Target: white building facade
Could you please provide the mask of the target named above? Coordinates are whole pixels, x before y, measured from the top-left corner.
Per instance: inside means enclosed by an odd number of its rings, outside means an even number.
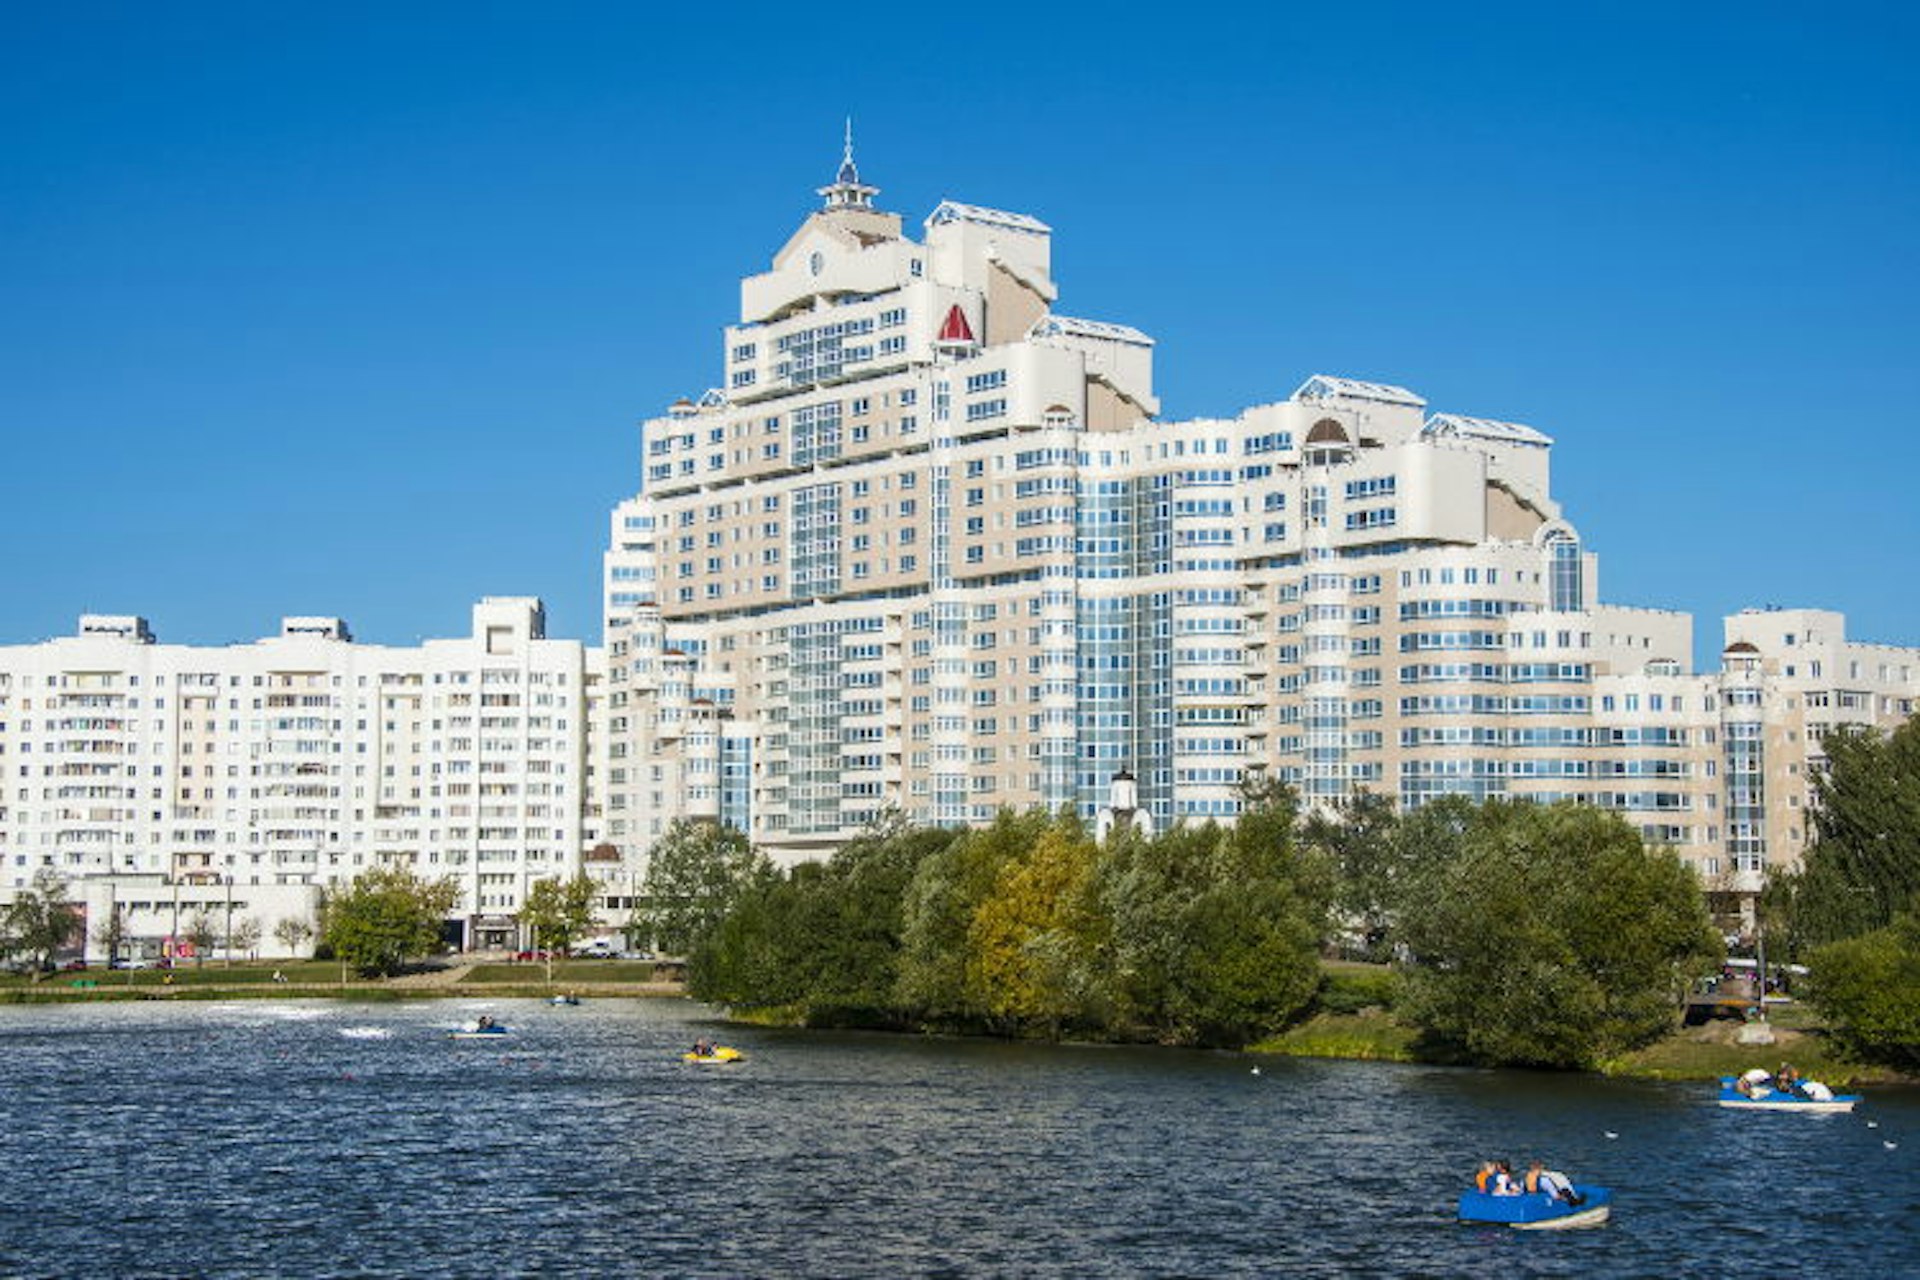
[[[263,954],[286,954],[275,930],[284,918],[312,921],[319,893],[377,865],[406,865],[425,877],[454,879],[461,892],[448,940],[471,947],[510,946],[520,938],[514,918],[530,882],[578,873],[591,833],[586,802],[588,679],[599,655],[576,641],[546,639],[542,605],[531,598],[490,598],[474,607],[471,634],[404,649],[354,643],[340,619],[287,618],[278,635],[250,645],[210,648],[159,644],[138,617],[84,617],[76,636],[0,650],[0,894],[10,894],[48,866],[73,883],[90,916],[121,909],[136,955],[179,946],[182,920],[201,912],[256,922]]]

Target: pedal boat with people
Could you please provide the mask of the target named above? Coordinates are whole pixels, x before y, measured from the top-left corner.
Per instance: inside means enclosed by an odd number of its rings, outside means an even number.
[[[1805,1114],[1849,1114],[1861,1100],[1860,1095],[1838,1094],[1822,1097],[1810,1097],[1794,1091],[1781,1089],[1767,1084],[1753,1085],[1747,1090],[1742,1090],[1740,1077],[1721,1077],[1717,1105],[1722,1108],[1739,1111],[1791,1112]]]
[[[1458,1219],[1463,1223],[1506,1226],[1522,1230],[1560,1230],[1599,1226],[1610,1219],[1611,1192],[1603,1186],[1575,1185],[1573,1189],[1580,1202],[1574,1203],[1545,1193],[1497,1194],[1470,1189],[1461,1193],[1457,1210]]]
[[[487,1040],[505,1038],[510,1034],[508,1028],[488,1017],[482,1017],[465,1023],[449,1031],[448,1038],[456,1040]]]
[[[733,1047],[722,1045],[716,1045],[704,1051],[690,1050],[682,1055],[684,1062],[695,1064],[712,1065],[730,1064],[745,1061],[745,1054]]]

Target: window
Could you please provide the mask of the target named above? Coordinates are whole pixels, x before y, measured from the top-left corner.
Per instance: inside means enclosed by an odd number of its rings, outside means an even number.
[[[1563,531],[1557,531],[1548,538],[1550,584],[1549,607],[1558,612],[1573,612],[1582,609],[1584,600],[1583,571],[1580,545],[1571,535]]]

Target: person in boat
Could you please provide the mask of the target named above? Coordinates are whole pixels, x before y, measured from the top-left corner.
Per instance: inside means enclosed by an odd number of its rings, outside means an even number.
[[[714,1055],[715,1046],[713,1041],[704,1037],[696,1040],[692,1048],[692,1053],[698,1057],[710,1057]]]
[[[1494,1173],[1491,1180],[1491,1194],[1498,1196],[1518,1195],[1523,1193],[1523,1186],[1513,1175],[1510,1162],[1504,1159],[1496,1162]]]
[[[1773,1079],[1767,1071],[1756,1067],[1745,1072],[1736,1080],[1735,1087],[1738,1092],[1749,1098],[1758,1098],[1767,1096],[1771,1091],[1768,1083]]]
[[[1777,1089],[1793,1097],[1804,1097],[1804,1082],[1795,1069],[1789,1064],[1782,1063],[1773,1080]]]
[[[1475,1189],[1479,1192],[1485,1194],[1491,1193],[1493,1188],[1493,1180],[1497,1170],[1496,1162],[1488,1160],[1481,1162],[1476,1172],[1474,1180]]]
[[[492,1016],[483,1014],[478,1017],[475,1025],[475,1029],[481,1031],[487,1031],[492,1029],[496,1025]]]
[[[1524,1188],[1528,1194],[1543,1194],[1556,1201],[1577,1205],[1584,1201],[1584,1197],[1575,1191],[1570,1181],[1564,1174],[1545,1168],[1542,1160],[1534,1159],[1530,1163],[1524,1178]]]

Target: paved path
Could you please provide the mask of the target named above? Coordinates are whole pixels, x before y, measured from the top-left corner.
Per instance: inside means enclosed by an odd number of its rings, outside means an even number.
[[[388,985],[402,987],[438,987],[455,985],[465,980],[475,965],[466,963],[399,976],[388,980]]]

